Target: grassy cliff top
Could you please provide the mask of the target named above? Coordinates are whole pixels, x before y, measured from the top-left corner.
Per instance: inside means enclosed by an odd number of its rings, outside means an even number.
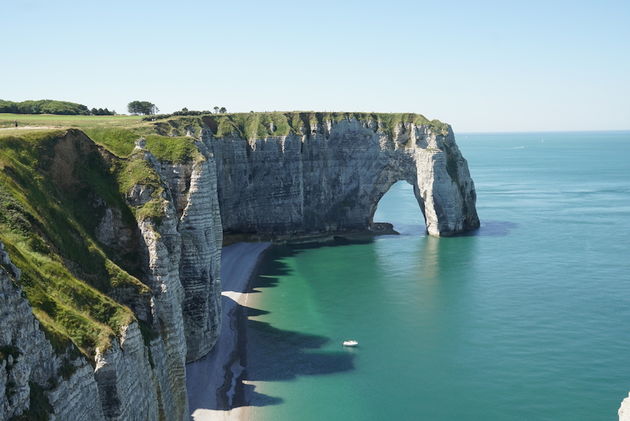
[[[421,114],[407,113],[376,113],[354,112],[307,112],[293,111],[291,112],[270,112],[248,113],[216,114],[202,116],[204,122],[213,132],[216,137],[222,137],[234,135],[249,139],[272,136],[286,136],[290,134],[302,135],[311,133],[327,122],[337,122],[354,119],[360,121],[375,123],[378,130],[392,135],[395,129],[402,124],[413,124],[419,126],[426,126],[438,133],[445,133],[448,129],[448,124],[435,120],[430,120]]]
[[[13,128],[17,120],[19,127],[27,126],[35,129],[39,127],[48,128],[71,128],[116,127],[131,127],[145,124],[142,120],[142,116],[117,115],[107,116],[75,115],[30,114],[0,113],[0,128]]]
[[[16,114],[0,113],[0,139],[8,136],[21,137],[35,133],[42,133],[73,128],[80,129],[98,144],[104,147],[116,156],[125,158],[130,156],[134,148],[137,139],[146,138],[146,148],[162,161],[175,162],[183,162],[191,160],[197,156],[197,151],[194,145],[194,138],[185,136],[187,128],[170,125],[167,129],[161,121],[157,123],[143,120],[142,116],[117,115],[113,116],[55,115],[33,114]],[[18,123],[17,129],[14,122]]]
[[[136,139],[144,136],[147,140],[147,149],[154,153],[158,159],[173,162],[181,162],[194,158],[196,150],[192,144],[192,137],[199,137],[203,127],[209,127],[216,137],[235,136],[249,139],[273,136],[280,136],[310,134],[327,122],[336,122],[353,119],[375,123],[377,130],[393,135],[396,127],[402,124],[412,124],[426,126],[437,133],[445,134],[450,126],[438,120],[430,120],[420,114],[404,113],[329,112],[297,111],[289,112],[261,112],[214,114],[140,116],[69,116],[47,115],[0,114],[0,137],[4,134],[17,134],[26,130],[35,131],[44,129],[65,128],[78,128],[82,130],[96,142],[120,157],[130,156]],[[13,128],[17,120],[19,129]]]

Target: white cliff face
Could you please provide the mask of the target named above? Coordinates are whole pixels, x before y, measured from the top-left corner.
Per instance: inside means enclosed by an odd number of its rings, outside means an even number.
[[[98,385],[98,391],[106,419],[127,420],[154,420],[158,419],[156,388],[154,386],[148,356],[148,351],[144,344],[137,323],[132,323],[124,328],[119,342],[114,343],[111,347],[103,352],[97,351],[94,375]]]
[[[187,343],[187,360],[192,361],[198,359],[208,353],[216,341],[219,333],[221,288],[220,279],[220,255],[222,239],[222,231],[218,200],[216,192],[216,174],[213,160],[205,159],[194,164],[190,177],[190,186],[187,196],[186,206],[183,210],[180,219],[179,230],[181,238],[181,253],[180,278],[184,291],[183,310]]]
[[[82,356],[58,355],[41,330],[28,303],[12,281],[19,276],[19,269],[12,265],[7,254],[1,249],[2,265],[0,279],[0,421],[28,412],[33,398],[32,389],[43,395],[49,404],[41,410],[55,420],[189,420],[185,380],[185,362],[203,357],[212,347],[218,337],[220,322],[220,283],[219,274],[222,233],[216,189],[216,173],[211,154],[200,144],[203,159],[185,164],[160,163],[148,152],[141,152],[141,159],[145,159],[159,174],[164,191],[161,198],[161,216],[155,220],[147,219],[138,221],[136,233],[123,223],[119,210],[107,208],[102,218],[96,225],[96,238],[113,249],[128,249],[130,244],[138,244],[143,276],[142,280],[152,291],[133,300],[123,296],[124,290],[115,290],[117,300],[130,306],[148,331],[144,339],[137,321],[123,327],[107,349],[98,349],[94,359],[94,367]],[[154,186],[134,185],[126,195],[131,206],[140,206],[153,199]]]
[[[479,227],[475,206],[475,190],[466,162],[456,146],[451,128],[445,133],[435,133],[427,126],[418,126],[411,123],[401,124],[390,134],[379,130],[376,121],[351,119],[335,122],[329,121],[321,124],[314,133],[248,140],[232,136],[217,138],[209,131],[204,131],[204,141],[214,153],[217,161],[218,190],[223,228],[226,233],[256,234],[268,237],[369,229],[379,199],[396,181],[405,180],[412,184],[429,233],[436,236],[451,235]]]
[[[414,130],[424,132],[416,134],[421,141],[416,142],[415,155],[415,160],[417,171],[416,197],[424,210],[427,231],[430,235],[439,236],[455,234],[479,227],[479,222],[475,208],[476,196],[474,185],[468,169],[467,162],[462,156],[455,142],[453,134],[449,127],[448,135],[438,135],[416,128]]]
[[[186,346],[184,334],[182,308],[183,292],[179,278],[179,251],[180,243],[176,228],[177,224],[175,210],[170,200],[164,200],[164,216],[159,227],[149,220],[143,221],[139,224],[149,255],[147,283],[153,292],[152,303],[152,327],[160,338],[151,342],[149,349],[153,362],[158,408],[160,419],[169,420],[178,420],[187,419],[187,400],[185,390],[185,366]]]
[[[181,287],[178,282],[177,265],[171,266],[168,252],[160,235],[149,226],[144,226],[151,259],[152,276],[158,293],[153,302],[155,319],[162,329],[159,335],[146,347],[136,321],[124,327],[119,339],[114,340],[109,349],[97,351],[94,368],[81,356],[70,357],[71,353],[61,355],[53,350],[32,313],[30,306],[13,280],[19,272],[10,262],[0,243],[0,256],[3,264],[0,268],[0,353],[0,421],[19,415],[32,416],[33,390],[39,391],[48,403],[42,410],[49,415],[51,420],[126,420],[188,420],[184,367],[186,352],[181,307]]]
[[[51,420],[105,420],[99,400],[94,398],[98,395],[97,385],[94,379],[92,368],[84,358],[67,355],[58,355],[46,338],[32,312],[31,308],[14,281],[19,277],[19,271],[12,264],[1,242],[0,245],[0,420],[6,420],[14,416],[24,415],[28,417],[36,408],[31,408],[31,397],[39,393],[48,406],[43,410],[49,414]]]
[[[220,256],[222,240],[222,230],[217,193],[217,181],[214,157],[202,144],[198,144],[201,157],[193,162],[185,164],[177,164],[153,162],[168,190],[176,211],[179,250],[174,252],[179,254],[179,281],[182,287],[183,299],[182,305],[184,329],[187,347],[187,361],[197,360],[208,353],[216,341],[219,333],[221,284],[220,283]]]

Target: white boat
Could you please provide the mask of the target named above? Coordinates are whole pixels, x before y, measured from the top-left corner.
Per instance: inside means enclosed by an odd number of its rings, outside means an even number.
[[[347,340],[343,341],[342,345],[346,347],[354,347],[358,346],[358,341],[354,340]]]

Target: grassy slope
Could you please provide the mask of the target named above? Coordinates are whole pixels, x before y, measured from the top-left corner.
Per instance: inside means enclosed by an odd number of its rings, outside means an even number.
[[[131,302],[134,296],[148,295],[149,289],[130,273],[137,272],[138,255],[122,255],[99,243],[94,236],[96,224],[104,210],[104,206],[94,206],[96,199],[110,207],[119,209],[126,223],[133,224],[133,216],[124,203],[118,179],[123,172],[128,177],[125,168],[105,162],[94,146],[89,148],[89,142],[81,135],[70,144],[76,146],[77,156],[73,162],[64,161],[63,165],[73,165],[67,185],[61,185],[55,173],[55,159],[56,147],[66,134],[63,130],[23,134],[20,138],[12,136],[0,136],[0,239],[7,247],[14,263],[22,270],[21,285],[51,341],[60,351],[66,348],[70,339],[87,357],[92,357],[96,347],[106,347],[113,336],[119,334],[120,328],[134,318],[130,309],[110,298],[120,288]]]
[[[129,157],[133,150],[135,141],[141,137],[145,137],[147,141],[146,148],[162,161],[177,162],[185,161],[197,157],[192,138],[180,135],[185,133],[176,128],[167,131],[163,122],[156,124],[142,120],[141,116],[72,116],[50,115],[33,115],[0,113],[0,137],[10,135],[21,137],[25,133],[46,131],[56,128],[62,129],[71,128],[79,128],[97,143],[103,146],[118,157]],[[14,121],[18,121],[18,130],[14,129]],[[179,123],[182,119],[176,119]]]

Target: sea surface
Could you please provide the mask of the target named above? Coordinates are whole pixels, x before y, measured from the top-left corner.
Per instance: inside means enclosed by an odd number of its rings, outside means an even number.
[[[247,325],[247,377],[253,391],[253,412],[255,420],[498,420],[616,421],[619,404],[630,390],[630,132],[583,133],[462,134],[456,135],[476,185],[481,229],[473,235],[450,238],[434,238],[424,235],[424,223],[410,185],[402,181],[394,185],[380,202],[375,220],[393,222],[402,235],[380,237],[364,244],[339,243],[316,247],[274,247],[267,253],[257,277]],[[358,349],[343,349],[341,341],[351,338],[360,341]]]

